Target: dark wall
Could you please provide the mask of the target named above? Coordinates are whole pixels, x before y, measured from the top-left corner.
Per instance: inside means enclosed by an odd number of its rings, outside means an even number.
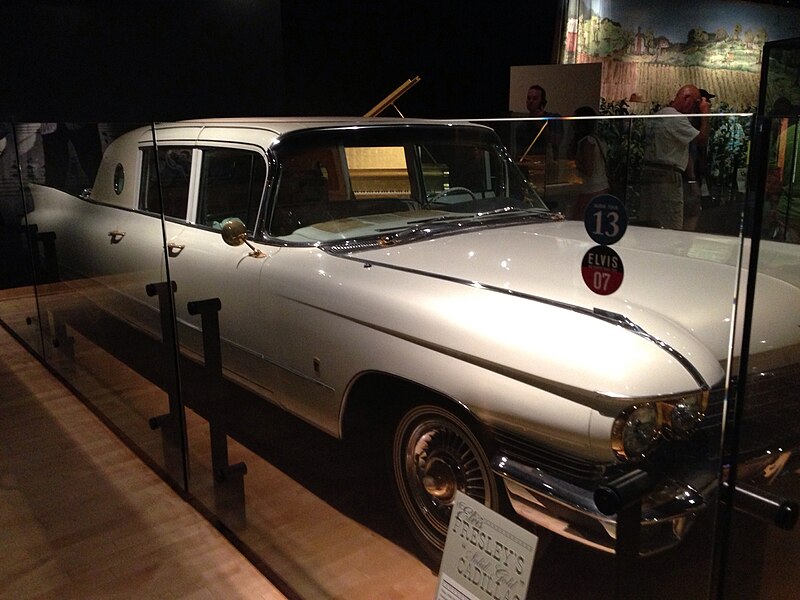
[[[13,116],[21,121],[62,120],[140,121],[223,114],[262,114],[277,111],[283,103],[280,21],[280,0],[213,0],[125,0],[118,2],[98,0],[29,0],[4,4],[0,24],[0,115]]]
[[[410,76],[421,75],[421,82],[398,104],[407,116],[444,117],[500,116],[507,111],[509,66],[550,63],[560,0],[536,0],[474,3],[445,0],[358,3],[341,0],[193,0],[108,2],[103,0],[30,0],[5,4],[0,22],[0,118],[22,121],[82,120],[113,121],[143,121],[206,116],[269,115],[361,115]]]
[[[438,117],[477,117],[506,115],[508,107],[509,66],[551,63],[560,0],[517,0],[498,2],[471,2],[442,0],[359,3],[330,0],[326,1],[285,2],[282,8],[288,107],[289,113],[361,115],[408,78],[419,75],[422,81],[397,103],[405,116]]]

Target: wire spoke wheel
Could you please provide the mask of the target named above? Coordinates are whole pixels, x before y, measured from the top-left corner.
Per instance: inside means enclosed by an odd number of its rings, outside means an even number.
[[[494,510],[498,509],[498,492],[496,480],[482,446],[475,434],[461,419],[446,409],[433,405],[425,405],[411,408],[396,426],[392,451],[392,468],[395,484],[402,510],[416,537],[431,556],[441,556],[456,492],[460,491]]]

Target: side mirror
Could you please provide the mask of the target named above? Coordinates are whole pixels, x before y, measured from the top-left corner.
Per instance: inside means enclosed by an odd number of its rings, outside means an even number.
[[[225,243],[232,246],[239,246],[245,242],[246,236],[246,226],[239,218],[230,218],[223,221],[221,232],[222,237]]]
[[[250,256],[259,258],[266,256],[263,252],[257,249],[248,242],[246,238],[247,233],[245,224],[239,218],[229,218],[222,222],[221,236],[226,244],[236,247],[245,244],[251,249]]]

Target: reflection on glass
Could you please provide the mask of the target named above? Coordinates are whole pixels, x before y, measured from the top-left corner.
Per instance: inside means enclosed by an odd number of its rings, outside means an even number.
[[[800,89],[797,84],[800,67],[800,46],[797,39],[772,42],[765,45],[760,98],[760,115],[756,129],[769,137],[764,144],[767,153],[756,166],[765,171],[764,188],[755,190],[757,197],[764,197],[762,232],[754,232],[753,248],[758,248],[757,262],[752,254],[745,254],[753,289],[744,302],[752,311],[752,321],[745,323],[749,336],[749,353],[738,369],[739,400],[735,406],[740,418],[732,424],[728,450],[731,455],[727,477],[736,484],[737,492],[733,499],[733,507],[744,507],[745,511],[734,511],[719,554],[725,562],[719,580],[720,597],[732,594],[760,598],[794,598],[797,586],[796,575],[791,566],[800,547],[800,530],[796,525],[789,531],[800,497],[797,477],[800,472],[800,412],[795,391],[800,383],[800,345],[790,337],[800,319],[800,195],[797,188],[797,123],[800,112]]]
[[[485,122],[496,130],[510,147],[519,149],[519,139],[528,137],[531,131],[540,139],[549,128],[554,131],[558,122],[558,135],[549,137],[550,151],[545,144],[537,151],[537,144],[525,148],[517,162],[546,204],[553,210],[561,212],[569,219],[583,220],[586,203],[597,194],[609,193],[624,202],[631,223],[651,227],[733,235],[738,235],[743,207],[749,146],[749,115],[712,114],[707,117],[676,114],[644,117],[628,115],[625,106],[603,105],[604,115],[599,117],[591,107],[581,107],[572,118],[500,120]],[[706,141],[681,142],[677,162],[670,164],[658,160],[659,147],[665,146],[661,138],[669,138],[677,124],[698,134],[702,118],[709,122]],[[667,197],[674,199],[662,213],[657,213]]]
[[[91,406],[167,473],[179,485],[185,485],[183,452],[176,407],[178,403],[174,350],[162,342],[169,320],[160,318],[158,294],[147,294],[147,285],[165,286],[162,216],[136,211],[136,206],[123,207],[119,201],[139,188],[112,164],[110,176],[104,171],[97,177],[102,150],[132,126],[101,123],[33,123],[16,125],[25,202],[20,195],[3,205],[12,212],[13,226],[28,228],[30,247],[26,249],[36,270],[28,285],[35,283],[36,300],[28,287],[27,310],[19,311],[8,302],[0,303],[2,321],[35,347],[30,333],[41,330],[41,353],[48,365],[65,378]],[[104,185],[108,178],[116,191],[111,198],[97,199],[90,188]]]
[[[100,128],[97,123],[53,122],[40,123],[40,131],[45,170],[45,185],[75,194],[92,185],[100,164],[102,153]]]
[[[721,463],[719,444],[733,336],[737,349],[742,315],[735,312],[744,188],[739,156],[747,152],[749,116],[713,115],[702,165],[696,164],[701,215],[671,228],[642,222],[640,211],[652,198],[644,178],[646,151],[655,127],[668,127],[667,117],[620,116],[487,121],[490,130],[456,122],[434,126],[297,128],[283,136],[262,122],[239,128],[205,122],[116,131],[89,191],[75,193],[85,164],[73,158],[63,190],[45,185],[40,175],[27,181],[31,202],[28,223],[53,236],[57,275],[38,286],[46,359],[111,423],[180,485],[187,479],[182,467],[190,462],[188,492],[290,589],[307,598],[431,597],[436,586],[434,568],[446,533],[453,490],[461,487],[495,509],[510,503],[523,522],[555,530],[533,569],[536,595],[559,595],[564,557],[577,554],[599,571],[608,572],[618,527],[616,516],[600,513],[593,491],[641,468],[658,480],[646,496],[641,550],[662,552],[647,559],[648,573],[677,569],[682,596],[697,597],[708,588],[701,561],[674,561],[676,555],[711,556],[703,526],[711,527]],[[759,386],[783,380],[799,341],[782,316],[798,310],[796,245],[773,242],[762,253],[764,307],[754,321],[756,338],[766,344],[755,356]],[[603,296],[584,283],[585,259],[594,244],[586,229],[582,207],[592,193],[616,195],[631,226],[613,246],[625,270],[618,292]],[[224,243],[221,229],[238,220],[250,246]],[[674,597],[676,590],[651,577],[648,598]],[[582,595],[613,598],[615,586],[604,580]],[[763,460],[764,440],[755,441],[749,458]],[[598,188],[595,171],[602,164],[606,174]],[[683,175],[669,179],[685,191]]]
[[[35,280],[46,281],[51,280],[54,267],[54,241],[51,233],[38,230],[34,224],[28,222],[27,215],[31,205],[27,189],[28,183],[42,181],[44,176],[42,150],[39,142],[38,123],[15,123],[5,122],[0,124],[0,319],[14,334],[22,339],[37,353],[42,354],[40,323],[34,289]]]
[[[767,184],[765,204],[766,218],[764,234],[767,238],[800,244],[800,175],[798,171],[798,116],[777,116],[770,119],[771,131],[771,139],[767,178]]]

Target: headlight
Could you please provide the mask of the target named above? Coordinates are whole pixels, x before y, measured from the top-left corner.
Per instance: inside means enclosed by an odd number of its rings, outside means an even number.
[[[645,457],[658,442],[661,430],[661,418],[654,402],[630,407],[621,413],[615,420],[612,432],[612,447],[617,455],[628,460],[634,460]]]
[[[682,439],[689,437],[695,430],[703,417],[707,406],[707,394],[703,393],[687,395],[675,401],[661,403],[663,411],[665,414],[665,433],[671,434],[671,437]]]
[[[708,391],[703,390],[666,399],[648,401],[628,407],[617,416],[612,427],[611,444],[613,450],[620,459],[634,461],[645,459],[663,439],[684,439],[690,436],[704,416],[708,400]]]

